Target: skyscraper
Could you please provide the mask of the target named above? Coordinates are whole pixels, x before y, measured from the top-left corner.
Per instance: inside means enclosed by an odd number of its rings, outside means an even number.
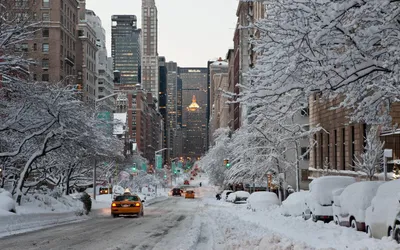
[[[112,15],[112,47],[113,67],[114,71],[117,70],[121,72],[120,83],[122,85],[135,86],[139,81],[138,77],[141,58],[140,43],[140,36],[141,30],[137,28],[137,19],[135,15]]]
[[[171,158],[179,156],[177,154],[178,151],[176,147],[177,146],[174,142],[174,138],[177,134],[177,86],[178,82],[177,73],[177,62],[166,62],[167,74],[167,126],[167,148],[173,148],[169,152]]]
[[[158,16],[157,8],[155,4],[155,0],[142,0],[142,32],[143,30],[142,39],[142,54],[141,77],[142,85],[145,90],[150,91],[153,95],[153,97],[158,97],[159,89],[159,77],[158,54],[158,21],[157,14]]]
[[[182,124],[183,148],[182,152],[183,156],[196,157],[200,156],[205,153],[207,140],[206,136],[207,130],[206,126],[207,124],[206,111],[208,106],[207,103],[207,68],[179,68],[178,73],[179,77],[182,81],[182,88],[181,92],[182,99],[181,104],[182,116]],[[195,110],[188,109],[193,102],[200,106]],[[178,124],[179,120],[179,106],[178,109]],[[194,146],[190,145],[192,144],[197,144]]]

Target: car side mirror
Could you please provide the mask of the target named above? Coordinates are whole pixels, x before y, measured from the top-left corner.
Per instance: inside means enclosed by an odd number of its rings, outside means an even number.
[[[146,202],[144,201],[146,200],[142,200],[142,203]]]

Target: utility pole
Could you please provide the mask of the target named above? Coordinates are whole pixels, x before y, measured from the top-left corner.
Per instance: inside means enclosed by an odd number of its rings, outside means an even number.
[[[93,199],[96,200],[96,178],[97,180],[96,173],[96,166],[97,162],[96,157],[95,155],[94,162],[93,177]]]

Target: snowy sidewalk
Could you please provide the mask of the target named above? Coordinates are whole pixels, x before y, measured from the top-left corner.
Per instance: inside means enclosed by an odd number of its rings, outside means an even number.
[[[241,225],[244,233],[249,235],[250,240],[255,234],[258,238],[262,235],[264,235],[261,245],[273,242],[276,248],[268,247],[259,249],[331,249],[340,250],[344,249],[381,250],[391,250],[400,249],[400,247],[397,243],[390,239],[379,240],[370,238],[364,232],[357,232],[349,228],[341,227],[331,223],[327,224],[320,222],[305,221],[300,217],[286,217],[280,214],[280,210],[276,209],[261,212],[253,212],[247,209],[246,206],[220,201],[210,198],[202,200],[208,208],[208,212],[216,221],[219,225],[224,223],[231,226]],[[229,218],[218,223],[218,219],[227,217]],[[287,248],[279,248],[278,245],[285,246],[291,246]],[[229,248],[232,249],[244,249],[242,248]]]

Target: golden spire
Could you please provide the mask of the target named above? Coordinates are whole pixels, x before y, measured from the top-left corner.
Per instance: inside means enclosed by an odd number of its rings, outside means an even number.
[[[195,111],[201,107],[197,104],[197,103],[195,95],[193,95],[192,100],[192,102],[187,109],[190,111]]]

